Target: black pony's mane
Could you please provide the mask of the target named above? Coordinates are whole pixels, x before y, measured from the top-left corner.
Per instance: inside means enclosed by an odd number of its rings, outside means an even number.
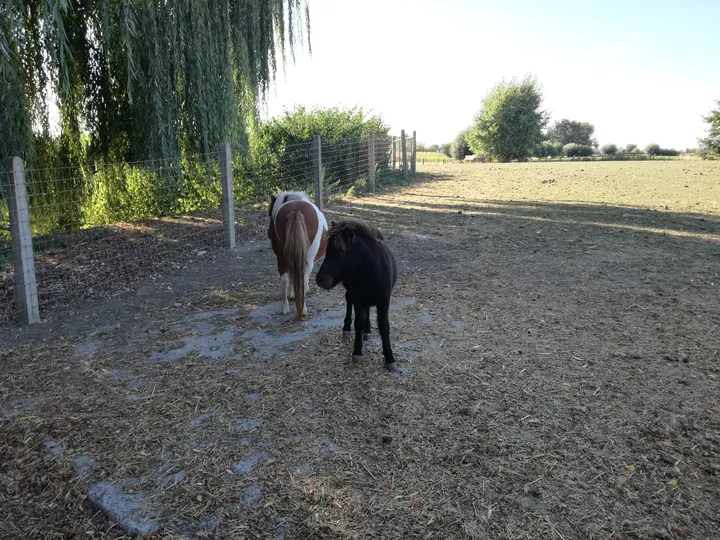
[[[328,232],[328,242],[332,243],[338,247],[344,248],[345,243],[343,237],[344,231],[350,231],[354,235],[363,236],[377,240],[385,240],[379,229],[362,220],[354,219],[344,219],[346,220],[332,222],[331,226]]]

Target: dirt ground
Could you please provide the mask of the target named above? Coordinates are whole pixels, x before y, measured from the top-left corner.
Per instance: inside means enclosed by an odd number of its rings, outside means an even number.
[[[328,219],[351,215],[378,224],[398,258],[400,277],[391,314],[391,336],[402,370],[397,376],[384,371],[378,337],[366,344],[364,364],[350,365],[351,344],[342,339],[343,293],[311,290],[307,325],[279,314],[279,282],[268,240],[259,234],[229,253],[213,252],[187,266],[179,276],[153,282],[32,329],[0,331],[0,538],[119,538],[130,533],[172,538],[406,538],[537,539],[719,538],[720,503],[720,162],[673,162],[426,165],[415,185],[333,205]]]

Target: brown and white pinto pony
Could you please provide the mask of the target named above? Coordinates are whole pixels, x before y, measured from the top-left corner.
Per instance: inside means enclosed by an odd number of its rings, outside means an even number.
[[[315,262],[324,256],[326,250],[328,225],[325,217],[304,192],[287,191],[271,197],[268,213],[270,218],[268,234],[274,252],[277,258],[278,271],[281,277],[282,303],[282,314],[289,314],[288,288],[292,287],[297,313],[297,320],[302,320],[302,316],[307,313],[306,298],[309,291],[309,278]]]

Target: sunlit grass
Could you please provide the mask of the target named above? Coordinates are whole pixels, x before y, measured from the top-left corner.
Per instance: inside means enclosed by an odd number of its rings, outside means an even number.
[[[645,208],[664,211],[720,214],[720,162],[711,161],[677,160],[677,161],[539,163],[488,164],[472,163],[424,164],[418,171],[436,174],[447,178],[447,182],[436,183],[430,191],[420,185],[411,192],[421,198],[425,192],[432,198],[446,198],[446,204],[464,205],[469,201],[488,202],[493,200],[504,201],[528,201],[565,202]]]

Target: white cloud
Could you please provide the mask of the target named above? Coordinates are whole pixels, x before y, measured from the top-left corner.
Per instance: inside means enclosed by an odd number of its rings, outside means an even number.
[[[649,37],[646,33],[640,32],[632,32],[628,34],[629,39],[630,38],[637,39],[643,39]]]

